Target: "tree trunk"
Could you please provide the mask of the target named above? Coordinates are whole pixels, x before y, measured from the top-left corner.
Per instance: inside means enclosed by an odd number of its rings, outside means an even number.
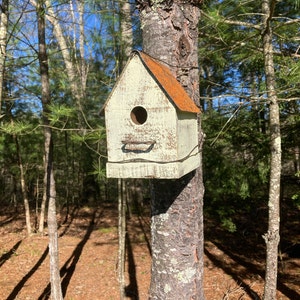
[[[20,183],[22,196],[24,205],[25,215],[26,227],[28,236],[32,235],[32,230],[30,212],[30,208],[28,196],[28,187],[26,183],[24,168],[21,152],[18,136],[15,132],[14,134],[12,134],[14,142],[15,142],[18,165],[20,172]],[[9,118],[12,125],[14,124],[14,118],[12,112],[12,107],[7,98],[6,105],[6,109],[5,113]],[[3,86],[3,82],[2,81],[1,91],[2,89],[1,98],[3,94],[6,99],[8,94],[7,86]],[[14,203],[17,208],[17,204],[15,200]]]
[[[87,67],[85,63],[85,58],[81,55],[84,55],[84,48],[83,44],[84,40],[83,33],[84,35],[83,27],[82,23],[79,24],[79,46],[80,44],[79,52],[81,56],[80,59],[79,65],[76,65],[74,60],[72,59],[67,41],[63,33],[63,30],[59,22],[59,18],[56,14],[54,10],[52,5],[51,0],[45,0],[47,11],[46,17],[48,21],[52,24],[54,32],[55,37],[59,46],[66,68],[66,72],[70,86],[71,93],[74,98],[76,102],[77,108],[79,112],[79,116],[78,116],[80,125],[90,125],[85,117],[81,102],[84,99],[86,86],[87,74]],[[82,22],[83,22],[83,7],[84,9],[83,1],[79,1],[78,5],[79,11],[79,22]],[[30,2],[34,7],[38,6],[35,0],[30,0]],[[76,53],[77,49],[74,49],[74,53]]]
[[[119,246],[118,253],[118,276],[119,280],[120,300],[126,299],[125,298],[125,269],[126,235],[126,204],[125,183],[123,179],[118,179],[118,212],[119,210],[118,221]]]
[[[45,5],[47,8],[47,14],[44,14],[48,20],[52,25],[54,30],[54,34],[56,38],[61,51],[66,68],[66,72],[68,76],[68,79],[70,84],[71,92],[76,101],[79,112],[80,112],[79,121],[81,124],[84,123],[83,111],[81,105],[81,101],[83,98],[84,93],[85,83],[83,88],[83,81],[81,76],[81,84],[78,84],[77,78],[78,76],[75,65],[72,61],[67,42],[63,34],[63,31],[59,23],[58,18],[55,14],[50,0],[45,0]],[[39,224],[39,232],[43,232],[44,228],[44,221],[47,197],[44,193],[42,200]],[[33,6],[37,8],[38,4],[35,0],[30,0],[30,2]],[[82,55],[82,39],[81,37],[80,42],[80,52]],[[83,64],[79,69],[83,72]],[[82,11],[80,14],[80,20],[82,20]],[[78,7],[82,8],[81,3]],[[85,58],[81,58],[82,60]],[[85,123],[87,124],[87,120]]]
[[[21,152],[18,136],[15,134],[13,134],[13,139],[15,143],[16,148],[16,152],[20,174],[20,183],[23,201],[24,205],[25,215],[26,226],[28,237],[32,234],[31,220],[30,213],[30,208],[27,190],[28,190],[28,187],[26,183],[24,168]],[[11,105],[9,109],[8,101],[7,100],[6,110],[6,114],[10,119],[12,125],[14,122],[13,115],[11,111],[12,107]]]
[[[48,106],[51,102],[50,95],[49,75],[48,64],[48,58],[46,48],[45,25],[44,0],[39,0],[36,7],[38,23],[38,30],[39,52],[38,52],[40,68],[42,91],[43,118],[44,128],[44,168],[45,172],[44,181],[44,197],[48,202],[48,225],[49,245],[50,267],[51,296],[53,300],[59,300],[63,299],[61,286],[59,264],[58,239],[56,212],[56,191],[53,166],[53,154],[52,131],[49,125],[49,121],[47,116],[48,112]]]
[[[85,42],[84,23],[84,16],[83,18],[84,13],[84,9],[85,1],[81,0],[79,0],[77,6],[78,4],[79,20],[79,50],[80,56],[79,60],[80,76],[81,84],[82,96],[85,96],[86,86],[87,81],[88,67],[86,63],[85,56],[85,45],[84,40]]]
[[[38,231],[39,233],[43,233],[44,232],[45,216],[47,200],[47,196],[46,192],[45,183],[46,179],[44,177],[43,184],[44,188],[43,189],[43,193],[41,205],[40,209],[39,220],[39,224]],[[45,157],[44,159],[44,166],[45,164]],[[46,174],[43,175],[46,176]],[[45,133],[44,134],[45,136]]]
[[[300,174],[300,148],[297,144],[294,148],[294,171],[295,173],[299,178]]]
[[[79,67],[78,65],[79,72],[76,71],[76,66],[71,57],[69,48],[61,26],[58,20],[60,20],[55,13],[50,0],[45,0],[46,5],[48,10],[47,18],[53,26],[55,36],[61,51],[66,68],[66,71],[70,85],[72,95],[76,101],[77,107],[80,113],[79,117],[79,121],[83,126],[84,122],[87,126],[88,124],[84,114],[81,102],[84,97],[85,93],[86,81],[86,67],[84,63],[84,57],[80,58],[81,61]],[[80,53],[82,56],[82,51],[85,49],[82,47],[83,39],[80,35]],[[82,12],[80,12],[80,20],[83,20],[82,16]],[[79,5],[80,8],[83,9],[83,5]],[[82,31],[82,24],[79,25]],[[80,34],[85,33],[80,31]],[[76,52],[76,49],[73,50]],[[79,80],[76,79],[79,77]]]
[[[52,157],[49,157],[48,163],[49,171],[49,186],[47,189],[49,190],[48,219],[48,224],[49,246],[50,268],[51,297],[54,300],[63,300],[60,275],[59,262],[58,237],[57,227],[56,212],[56,194],[54,177],[53,170],[52,161]],[[52,148],[52,145],[50,145],[50,149]],[[52,150],[50,150],[51,154]]]
[[[25,175],[24,170],[22,158],[20,150],[19,141],[17,136],[15,135],[14,134],[15,145],[16,143],[16,148],[18,159],[18,163],[20,171],[20,179],[22,195],[24,204],[25,212],[25,218],[26,222],[27,234],[30,236],[32,233],[31,221],[30,214],[30,209],[28,195],[27,191],[28,187],[26,183]]]
[[[278,103],[275,84],[275,73],[273,57],[272,34],[271,21],[276,0],[262,0],[262,11],[264,28],[262,33],[265,64],[265,69],[266,83],[269,105],[270,136],[271,140],[270,145],[271,154],[270,171],[269,199],[268,204],[269,209],[268,224],[268,230],[264,237],[266,244],[266,272],[265,277],[264,300],[276,300],[277,278],[278,252],[278,246],[280,238],[279,232],[280,220],[280,189],[281,167],[281,145],[280,122],[279,104]]]
[[[119,200],[118,210],[119,226],[118,230],[119,238],[118,273],[119,277],[120,299],[125,299],[126,294],[125,291],[125,270],[126,248],[126,226],[127,222],[126,217],[126,181],[122,179],[118,179]],[[119,59],[120,64],[119,66],[120,74],[127,61],[132,50],[133,36],[132,28],[131,15],[130,3],[124,2],[122,5],[120,2],[121,8],[120,20],[121,36],[120,46],[121,48]]]
[[[149,299],[204,299],[202,283],[203,279],[203,210],[202,212],[204,190],[202,178],[202,167],[200,166],[197,170],[177,180],[153,180],[153,186],[151,234],[152,232],[152,274]],[[199,107],[198,40],[198,23],[201,12],[195,3],[183,2],[139,2],[141,25],[143,33],[143,51],[167,66],[186,90]],[[202,148],[202,134],[199,121],[199,147]]]
[[[3,0],[2,3],[1,7],[0,24],[0,118],[1,118],[3,95],[2,97],[3,89],[4,76],[5,66],[6,55],[7,39],[8,21],[9,1],[10,0]]]
[[[131,16],[131,5],[130,3],[125,1],[124,3],[120,2],[120,19],[121,39],[121,43],[120,48],[121,48],[119,60],[120,62],[120,69],[122,70],[124,67],[129,57],[132,50],[133,44],[133,34]]]

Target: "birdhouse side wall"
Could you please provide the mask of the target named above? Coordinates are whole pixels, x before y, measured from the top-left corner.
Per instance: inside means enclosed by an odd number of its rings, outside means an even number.
[[[192,170],[197,167],[198,167],[200,163],[200,159],[198,143],[198,131],[197,114],[193,113],[185,112],[178,111],[178,124],[177,128],[178,144],[178,156],[180,160],[186,161],[186,166]]]

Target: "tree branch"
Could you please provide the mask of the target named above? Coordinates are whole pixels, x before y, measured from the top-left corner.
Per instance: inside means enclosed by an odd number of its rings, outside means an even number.
[[[226,24],[240,26],[249,28],[253,28],[257,30],[261,30],[261,26],[260,25],[256,25],[252,23],[246,22],[235,20],[230,20],[226,19],[221,16],[222,18],[221,22],[225,23]],[[215,21],[215,19],[214,19],[202,10],[201,11],[201,15],[207,18],[212,21]]]

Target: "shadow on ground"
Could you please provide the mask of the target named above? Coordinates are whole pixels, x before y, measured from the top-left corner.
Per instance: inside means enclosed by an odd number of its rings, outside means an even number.
[[[63,297],[65,297],[69,283],[75,271],[78,262],[82,253],[84,247],[88,240],[89,240],[90,236],[94,229],[94,227],[101,215],[101,213],[99,214],[97,209],[95,209],[90,217],[89,225],[83,238],[79,244],[77,245],[69,259],[65,262],[64,266],[62,267],[60,271],[60,275],[62,280],[62,289]],[[50,298],[51,288],[50,283],[49,283],[41,294],[38,299],[41,300]],[[72,222],[74,218],[74,217],[75,216],[71,217],[70,222]],[[65,230],[64,233],[65,235]]]
[[[265,245],[262,236],[267,228],[267,213],[262,216],[238,216],[236,224],[238,224],[236,232],[231,233],[222,228],[216,221],[211,218],[206,218],[205,231],[205,238],[206,244],[204,252],[213,264],[229,275],[241,286],[251,299],[260,300],[259,296],[251,287],[247,282],[255,281],[255,277],[264,280],[265,272]],[[300,283],[300,279],[296,274],[292,274],[288,267],[284,266],[288,263],[295,270],[299,269],[300,263],[300,258],[299,254],[295,255],[295,251],[291,251],[291,249],[298,248],[291,242],[300,239],[298,225],[299,227],[299,210],[288,209],[290,210],[282,210],[281,235],[281,246],[282,250],[279,260],[277,289],[289,299],[300,299],[300,293],[296,290]],[[222,256],[214,255],[214,251],[210,251],[214,246],[224,254],[228,259],[224,259]],[[289,247],[283,247],[287,245],[293,244],[293,248]],[[295,262],[294,256],[298,255]]]

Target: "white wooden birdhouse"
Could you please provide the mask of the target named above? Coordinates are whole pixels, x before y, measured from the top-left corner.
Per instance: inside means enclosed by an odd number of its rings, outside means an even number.
[[[198,136],[197,115],[200,111],[177,80],[173,76],[168,68],[159,63],[149,56],[142,52],[134,52],[129,60],[105,104],[105,116],[107,139],[108,162],[106,167],[107,171],[107,177],[112,178],[179,178],[197,168],[200,163],[200,158],[198,146]]]

